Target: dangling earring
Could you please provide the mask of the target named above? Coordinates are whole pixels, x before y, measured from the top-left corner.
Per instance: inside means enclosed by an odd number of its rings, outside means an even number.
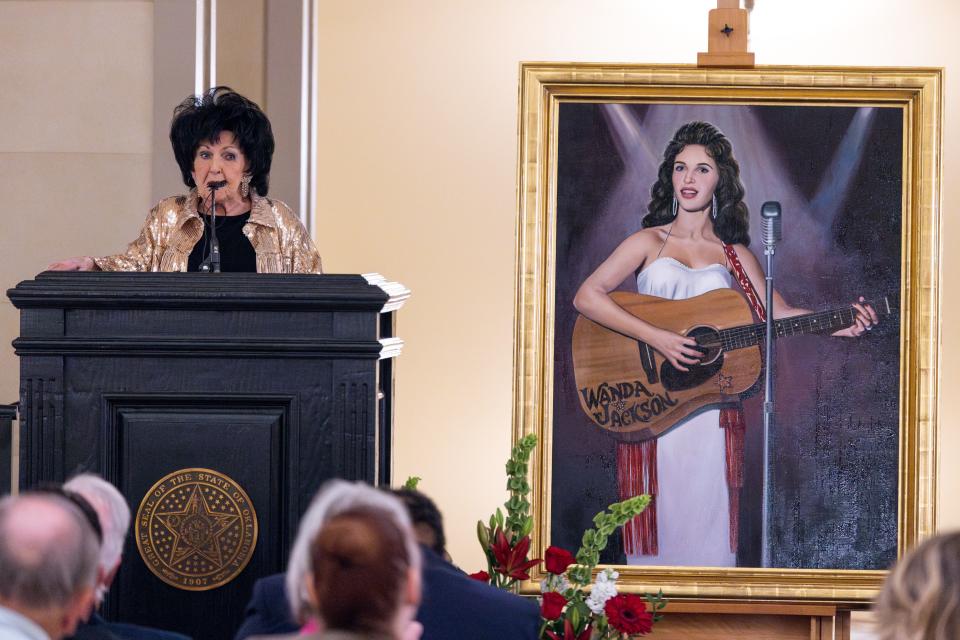
[[[676,197],[674,194],[672,204],[672,218],[676,218],[678,211],[678,202]]]
[[[712,200],[712,216],[714,220],[716,219],[718,214],[717,203],[717,199],[715,193],[714,194]]]
[[[242,198],[246,198],[249,194],[249,187],[252,177],[250,174],[244,174],[240,182],[239,192]]]

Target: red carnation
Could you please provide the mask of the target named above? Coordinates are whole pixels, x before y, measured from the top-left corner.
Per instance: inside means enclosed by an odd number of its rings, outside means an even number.
[[[564,596],[556,592],[548,592],[543,594],[543,598],[541,606],[541,616],[547,620],[556,620],[561,616],[564,607],[568,601]]]
[[[575,562],[575,558],[571,553],[559,547],[551,546],[546,550],[545,557],[545,567],[548,572],[555,575],[562,575],[570,565]]]
[[[643,598],[634,594],[620,594],[607,600],[604,609],[610,625],[619,632],[631,635],[644,635],[652,631],[653,623],[653,615],[646,610],[646,604]]]
[[[592,632],[592,627],[588,624],[579,635],[575,634],[571,621],[567,618],[564,622],[564,636],[558,636],[555,632],[547,630],[546,633],[551,640],[589,640]]]
[[[527,556],[530,546],[530,539],[529,535],[519,540],[513,548],[502,530],[498,528],[491,549],[498,565],[493,568],[498,572],[516,580],[529,580],[528,570],[539,563],[540,559],[527,560]]]
[[[482,571],[482,570],[468,575],[469,578],[483,582],[489,582],[490,576],[486,571]]]

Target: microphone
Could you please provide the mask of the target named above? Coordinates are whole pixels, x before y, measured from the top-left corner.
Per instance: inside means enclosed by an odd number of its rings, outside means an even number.
[[[215,191],[227,185],[227,180],[222,180],[218,181],[210,181],[205,185],[211,190],[210,227],[210,249],[207,257],[201,264],[199,271],[219,273],[221,270],[221,261],[219,244],[216,233],[216,208]]]
[[[764,202],[761,208],[761,224],[762,242],[767,247],[772,247],[782,240],[782,220],[780,203],[775,201]]]

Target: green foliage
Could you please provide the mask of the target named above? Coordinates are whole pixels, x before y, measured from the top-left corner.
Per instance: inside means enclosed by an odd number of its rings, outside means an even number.
[[[662,588],[656,595],[648,594],[645,597],[650,607],[650,610],[653,614],[653,619],[655,623],[661,620],[663,616],[659,612],[666,607],[667,600],[664,598]]]
[[[537,437],[533,434],[529,434],[519,440],[512,450],[511,455],[506,464],[507,482],[506,488],[511,495],[505,504],[507,515],[503,527],[513,543],[522,538],[532,530],[532,519],[529,514],[530,504],[528,498],[531,488],[528,479],[530,456],[537,443]]]
[[[496,563],[492,548],[497,529],[502,530],[512,546],[531,534],[534,519],[529,515],[531,505],[528,498],[531,489],[528,479],[530,456],[537,443],[536,435],[530,434],[520,439],[512,449],[510,457],[506,463],[508,499],[504,504],[505,511],[498,507],[485,524],[480,520],[477,524],[477,538],[487,558],[488,572],[491,576],[491,583],[499,587],[510,588],[516,581],[497,573],[493,570]]]
[[[422,478],[415,476],[409,476],[402,486],[403,489],[410,490],[418,490],[418,485]]]
[[[483,521],[478,521],[477,526],[477,534],[479,543],[484,550],[488,549],[491,543],[490,530],[484,525]]]
[[[650,504],[650,495],[641,495],[610,505],[606,511],[602,511],[595,516],[593,520],[595,527],[584,532],[582,539],[582,544],[576,555],[577,565],[568,568],[568,576],[572,583],[586,585],[591,582],[592,572],[599,562],[600,552],[607,546],[608,538],[619,527],[642,512]]]

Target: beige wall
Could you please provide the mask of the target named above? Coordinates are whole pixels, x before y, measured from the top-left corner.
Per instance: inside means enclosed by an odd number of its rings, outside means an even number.
[[[319,35],[320,82],[317,239],[330,272],[378,271],[409,286],[415,295],[399,315],[399,333],[408,343],[397,365],[396,478],[423,476],[422,489],[436,497],[447,518],[451,554],[467,569],[479,568],[481,560],[472,525],[505,499],[503,464],[510,446],[515,247],[518,61],[582,61],[693,62],[706,45],[706,19],[713,0],[679,0],[671,2],[552,0],[420,0],[416,1],[346,0],[320,3]],[[955,33],[960,7],[954,0],[918,0],[914,2],[757,0],[753,3],[751,48],[760,64],[938,66],[960,71],[960,54]],[[944,332],[942,450],[948,456],[960,451],[960,394],[949,394],[960,376],[960,340]],[[957,84],[947,84],[943,175],[950,176],[960,160]],[[941,471],[940,514],[942,527],[960,526],[960,507],[955,499],[960,470],[946,464]],[[948,253],[944,261],[943,320],[947,325],[960,314],[960,263]],[[943,211],[960,200],[960,184],[944,179]],[[946,214],[943,229],[946,239],[956,234],[956,219]]]
[[[228,86],[265,108],[265,73],[266,15],[265,0],[225,0],[217,3],[216,30],[216,62],[217,69],[216,84]],[[300,37],[300,32],[295,32],[291,37],[297,41]]]
[[[126,0],[20,1],[0,0],[0,121],[3,125],[0,137],[0,192],[2,199],[0,246],[0,282],[4,289],[34,275],[55,259],[84,254],[104,254],[117,250],[133,237],[149,206],[151,177],[152,29],[153,1]],[[0,404],[17,400],[19,366],[8,343],[19,334],[19,316],[5,295],[0,300]]]

